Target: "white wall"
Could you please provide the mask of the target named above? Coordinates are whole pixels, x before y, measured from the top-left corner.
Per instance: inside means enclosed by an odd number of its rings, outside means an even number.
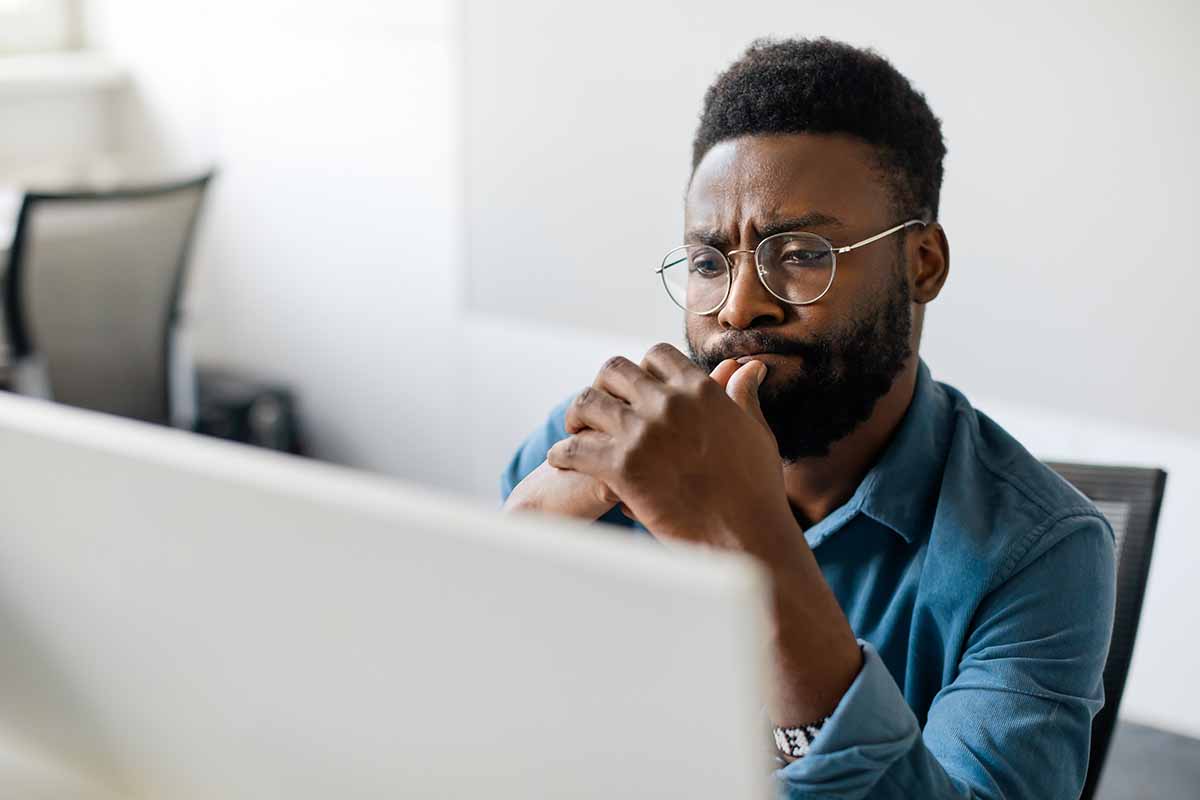
[[[86,74],[88,65],[77,59],[53,59],[36,56],[0,56],[0,143],[0,186],[11,189],[25,184],[62,185],[85,178],[103,178],[104,160],[97,157],[113,147],[115,136],[112,108],[113,93],[121,83],[117,76],[97,80]],[[46,75],[64,66],[66,75]],[[2,218],[0,227],[11,220]],[[8,241],[0,241],[0,247],[7,246]]]
[[[271,2],[158,3],[151,0],[116,0],[92,5],[87,24],[90,41],[119,55],[135,74],[135,91],[125,99],[125,146],[174,166],[215,163],[220,167],[197,254],[189,302],[199,358],[288,381],[298,389],[313,450],[322,457],[442,485],[455,485],[460,465],[445,452],[458,420],[444,400],[460,366],[454,317],[458,292],[458,185],[454,4],[447,2],[405,3],[341,2],[334,4]]]
[[[669,306],[655,303],[657,260],[681,239],[681,199],[700,102],[705,87],[753,38],[764,35],[828,35],[880,49],[921,89],[942,119],[949,148],[942,207],[953,256],[949,286],[927,318],[926,351],[946,375],[977,390],[1019,402],[1036,390],[1040,404],[1200,435],[1200,372],[1178,368],[1194,362],[1200,327],[1192,299],[1200,295],[1200,248],[1189,232],[1200,213],[1200,160],[1194,145],[1200,125],[1200,60],[1192,41],[1200,25],[1200,3],[1016,2],[984,5],[943,0],[909,3],[748,0],[734,5],[716,0],[675,3],[617,0],[584,9],[547,0],[507,3],[467,0],[466,149],[469,301],[474,308],[625,334],[673,335],[679,325]]]
[[[1044,7],[1000,11],[950,2],[898,7],[748,2],[731,15],[726,4],[608,4],[602,9],[528,0],[503,5],[469,1],[465,26],[457,2],[300,4],[286,2],[165,4],[142,0],[97,0],[89,19],[90,36],[129,63],[138,84],[121,109],[123,146],[175,165],[217,161],[223,169],[209,208],[189,300],[201,357],[290,381],[299,391],[317,455],[482,496],[494,496],[498,472],[518,441],[555,401],[589,380],[607,354],[639,355],[654,339],[675,337],[679,325],[647,276],[655,254],[678,235],[680,193],[700,92],[713,74],[771,19],[771,31],[825,33],[877,45],[921,86],[944,119],[951,152],[943,215],[955,251],[952,281],[928,317],[926,353],[938,376],[958,384],[1043,456],[1161,464],[1172,472],[1140,638],[1124,714],[1200,736],[1200,705],[1187,678],[1200,671],[1200,644],[1190,637],[1200,593],[1188,570],[1200,560],[1200,546],[1187,523],[1198,516],[1193,489],[1200,478],[1200,433],[1188,406],[1200,385],[1185,365],[1197,335],[1188,304],[1198,291],[1194,245],[1182,232],[1196,216],[1195,157],[1185,145],[1197,129],[1195,98],[1180,85],[1198,66],[1180,42],[1193,9],[1141,7],[1137,20],[1106,4],[1075,7],[1076,17]],[[618,272],[571,295],[591,255],[570,248],[575,229],[586,229],[629,255]],[[1141,266],[1170,290],[1113,294],[1113,252],[1154,255]],[[1046,294],[1012,294],[1021,275],[1038,275]],[[1133,229],[1138,246],[1108,238],[1107,231]],[[502,267],[509,288],[480,271]]]

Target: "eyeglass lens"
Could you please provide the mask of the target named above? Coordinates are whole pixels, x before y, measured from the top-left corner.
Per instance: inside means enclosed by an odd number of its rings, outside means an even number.
[[[756,253],[756,265],[764,285],[777,297],[787,302],[800,304],[814,301],[824,294],[834,278],[834,255],[828,243],[814,235],[798,233],[769,237],[762,242]],[[703,245],[676,247],[662,261],[662,279],[667,292],[676,304],[688,311],[700,314],[712,313],[724,303],[730,290],[732,278],[727,257],[715,248]]]

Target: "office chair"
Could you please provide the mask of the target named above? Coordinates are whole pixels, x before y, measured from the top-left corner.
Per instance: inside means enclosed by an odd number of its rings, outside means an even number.
[[[191,428],[195,417],[195,379],[179,340],[180,298],[196,221],[212,173],[178,183],[105,192],[26,193],[20,210],[5,283],[5,316],[12,361],[13,390],[81,407],[157,423]]]
[[[1095,503],[1112,524],[1116,538],[1117,588],[1113,633],[1104,671],[1105,706],[1093,720],[1089,765],[1081,800],[1090,800],[1095,794],[1114,729],[1138,626],[1167,473],[1160,469],[1137,468],[1060,463],[1047,464]]]

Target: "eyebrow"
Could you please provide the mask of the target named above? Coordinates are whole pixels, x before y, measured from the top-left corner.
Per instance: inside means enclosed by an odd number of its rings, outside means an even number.
[[[774,220],[756,227],[760,240],[779,233],[814,229],[845,228],[844,223],[836,217],[819,211],[813,211],[797,217]],[[703,244],[719,248],[725,247],[729,242],[729,237],[721,231],[712,229],[695,229],[686,233],[685,242]]]

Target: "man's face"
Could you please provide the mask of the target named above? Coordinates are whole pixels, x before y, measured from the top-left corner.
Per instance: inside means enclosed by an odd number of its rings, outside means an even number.
[[[709,371],[726,358],[752,354],[770,368],[759,396],[763,411],[777,439],[785,462],[828,453],[829,447],[865,421],[913,353],[911,292],[906,269],[904,232],[838,257],[834,284],[818,302],[799,307],[778,300],[761,284],[748,254],[736,256],[732,290],[723,308],[709,316],[686,315],[686,336],[692,360]],[[696,168],[686,199],[685,242],[715,244],[723,253],[735,249],[753,250],[765,234],[781,228],[819,233],[836,247],[852,244],[904,221],[897,217],[869,145],[842,135],[799,134],[782,136],[749,136],[721,143],[711,149]]]

